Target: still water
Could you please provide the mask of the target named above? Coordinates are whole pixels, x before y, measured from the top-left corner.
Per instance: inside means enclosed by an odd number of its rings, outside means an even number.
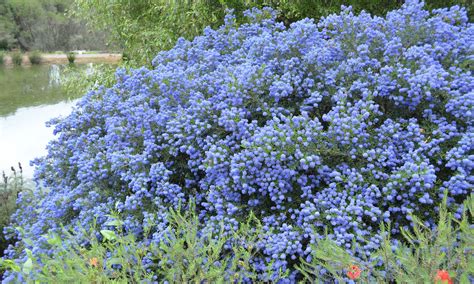
[[[50,66],[33,66],[28,68],[22,67],[8,68],[0,67],[0,175],[3,170],[7,174],[11,173],[11,166],[17,167],[19,161],[23,165],[24,176],[32,177],[33,169],[28,163],[33,159],[46,154],[45,148],[48,142],[54,138],[53,129],[45,127],[45,122],[55,117],[68,115],[78,98],[68,98],[60,88],[61,67],[57,65]]]

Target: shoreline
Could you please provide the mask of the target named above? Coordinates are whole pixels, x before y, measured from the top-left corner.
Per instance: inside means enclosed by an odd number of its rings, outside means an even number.
[[[122,55],[117,53],[96,53],[92,54],[75,54],[75,59],[74,63],[80,64],[89,63],[119,63],[122,58]],[[66,54],[41,54],[41,61],[39,65],[52,64],[68,64],[69,62]],[[5,55],[3,65],[7,67],[14,66],[12,59],[10,55]],[[24,54],[23,57],[22,66],[31,66],[28,54]]]

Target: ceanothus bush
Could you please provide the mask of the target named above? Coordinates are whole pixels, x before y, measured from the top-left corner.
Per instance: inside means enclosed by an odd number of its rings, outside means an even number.
[[[231,13],[226,18],[225,25],[217,30],[207,29],[191,42],[181,39],[173,49],[160,53],[153,61],[154,69],[118,70],[113,88],[100,88],[87,94],[67,118],[53,121],[58,139],[49,143],[47,156],[36,160],[36,179],[45,189],[37,189],[33,197],[23,197],[23,206],[16,214],[17,224],[25,229],[18,237],[34,240],[29,246],[34,253],[50,251],[42,235],[49,231],[58,231],[61,225],[71,228],[89,227],[94,220],[105,228],[111,212],[118,211],[123,218],[126,231],[142,236],[144,224],[153,223],[154,234],[144,242],[159,242],[166,227],[166,210],[193,198],[205,231],[215,229],[216,224],[223,222],[227,231],[236,228],[252,210],[261,221],[267,234],[259,245],[260,253],[253,263],[258,270],[271,263],[274,270],[290,271],[289,281],[296,276],[291,267],[301,257],[309,257],[309,244],[328,233],[336,243],[350,249],[355,238],[357,256],[367,256],[378,247],[381,237],[378,233],[379,222],[391,222],[392,233],[397,236],[401,227],[410,226],[410,212],[421,214],[428,226],[435,226],[436,206],[447,189],[451,208],[459,208],[474,187],[474,78],[472,72],[474,53],[474,25],[468,22],[465,9],[456,6],[431,12],[423,10],[423,2],[409,1],[400,9],[389,13],[383,18],[363,13],[355,16],[349,8],[316,22],[307,19],[285,26],[275,20],[275,12],[271,10],[252,10],[247,13],[248,23],[238,27]],[[12,247],[7,253],[12,257],[22,258]]]

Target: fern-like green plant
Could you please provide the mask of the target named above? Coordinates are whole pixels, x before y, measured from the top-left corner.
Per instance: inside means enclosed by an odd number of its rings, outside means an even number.
[[[385,269],[392,279],[405,283],[425,283],[432,282],[436,277],[438,271],[443,270],[448,271],[451,277],[456,279],[462,283],[469,283],[468,277],[474,275],[474,230],[471,226],[474,215],[474,197],[470,196],[464,203],[464,208],[462,217],[459,221],[447,208],[446,196],[439,208],[439,217],[437,225],[435,229],[428,228],[420,218],[412,215],[413,227],[407,230],[403,228],[401,231],[404,238],[402,242],[397,246],[395,250],[392,247],[393,243],[388,232],[380,249],[375,255],[383,259]]]
[[[412,215],[413,226],[409,229],[401,229],[403,239],[395,244],[390,234],[390,225],[381,223],[380,233],[383,238],[380,248],[372,254],[372,259],[358,259],[328,238],[321,239],[310,246],[312,250],[309,261],[302,259],[296,267],[307,282],[332,281],[336,280],[343,281],[349,277],[348,272],[352,266],[358,267],[361,271],[357,278],[362,283],[386,283],[392,281],[399,283],[433,283],[440,271],[447,271],[450,277],[461,283],[470,283],[474,274],[474,229],[471,224],[474,217],[474,198],[472,195],[465,201],[461,220],[457,219],[448,209],[446,195],[439,207],[439,216],[437,225],[435,229],[427,227],[421,219]],[[382,261],[383,265],[377,265],[378,261]]]
[[[249,261],[258,253],[257,245],[263,234],[261,225],[253,214],[234,231],[225,231],[223,224],[216,224],[217,230],[210,230],[208,234],[200,235],[198,228],[202,226],[195,212],[193,202],[186,208],[170,209],[168,217],[168,227],[163,233],[162,242],[146,244],[137,242],[134,234],[126,234],[122,229],[122,222],[118,215],[110,216],[112,220],[105,225],[116,228],[112,230],[100,230],[94,223],[89,230],[80,230],[81,239],[76,236],[77,232],[64,229],[61,235],[56,234],[44,236],[56,254],[36,257],[29,251],[25,250],[28,257],[27,261],[19,265],[11,260],[2,260],[0,264],[3,268],[21,273],[27,281],[34,279],[42,283],[141,283],[152,280],[155,276],[161,281],[172,283],[207,283],[242,282],[244,278],[257,281],[257,274]],[[148,236],[151,228],[145,228],[144,236]],[[87,245],[77,242],[78,239],[87,240]],[[101,239],[96,236],[97,230],[102,235]],[[144,265],[145,256],[149,265]]]
[[[230,233],[225,231],[222,223],[216,225],[217,230],[210,230],[206,235],[199,235],[200,222],[195,212],[193,202],[190,207],[185,210],[170,210],[169,218],[170,226],[168,231],[164,234],[165,240],[158,247],[156,259],[160,260],[167,259],[163,261],[158,271],[159,277],[172,283],[208,283],[241,282],[244,278],[256,280],[256,273],[251,266],[250,261],[258,251],[257,244],[262,234],[262,226],[256,217],[251,213],[246,222],[241,223],[239,229]]]
[[[379,282],[377,278],[373,276],[372,269],[376,266],[377,260],[359,259],[353,258],[354,250],[350,253],[345,249],[339,246],[332,240],[328,236],[317,241],[311,245],[311,251],[310,260],[301,258],[300,263],[295,266],[296,270],[300,272],[304,280],[310,283],[328,283],[333,282],[336,280],[340,283],[344,283],[348,278],[348,273],[354,268],[360,270],[360,274],[356,278],[363,283]],[[355,242],[353,245],[355,249]]]

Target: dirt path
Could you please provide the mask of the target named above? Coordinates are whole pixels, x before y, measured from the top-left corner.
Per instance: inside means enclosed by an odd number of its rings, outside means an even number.
[[[121,58],[121,54],[107,53],[99,53],[95,54],[76,54],[75,63],[116,63],[120,62]],[[67,64],[68,60],[66,54],[42,54],[41,59],[41,64]],[[27,55],[23,55],[23,61],[22,65],[31,65],[31,64]],[[4,60],[5,60],[5,65],[11,66],[13,64],[10,56],[6,56]]]

